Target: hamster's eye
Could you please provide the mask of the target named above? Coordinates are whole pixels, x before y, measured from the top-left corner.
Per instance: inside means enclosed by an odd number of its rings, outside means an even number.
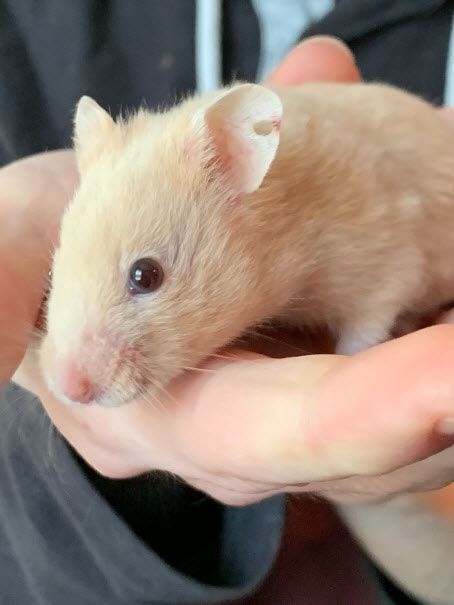
[[[151,258],[144,258],[138,260],[131,266],[129,274],[129,281],[128,285],[129,291],[133,294],[145,294],[150,293],[156,290],[161,286],[164,276],[162,267],[158,262]]]

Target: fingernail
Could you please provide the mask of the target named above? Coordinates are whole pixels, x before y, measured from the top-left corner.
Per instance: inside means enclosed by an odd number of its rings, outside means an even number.
[[[308,44],[316,43],[320,42],[324,44],[331,44],[340,48],[352,59],[355,64],[356,64],[355,56],[348,46],[340,39],[332,36],[327,36],[322,35],[310,37],[302,41],[299,45],[300,48]]]
[[[438,422],[436,427],[438,432],[445,435],[454,435],[454,417],[448,417],[443,419]]]

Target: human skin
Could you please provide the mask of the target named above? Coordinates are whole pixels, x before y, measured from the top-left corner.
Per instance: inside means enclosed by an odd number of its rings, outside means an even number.
[[[454,480],[454,472],[444,463],[427,464],[427,458],[454,443],[451,420],[454,416],[454,326],[438,325],[368,350],[350,358],[329,354],[275,358],[272,349],[265,355],[243,350],[230,351],[228,359],[216,359],[205,365],[207,371],[182,375],[161,398],[161,407],[142,400],[116,409],[62,405],[46,390],[33,351],[26,356],[18,376],[20,383],[38,396],[56,427],[87,462],[101,474],[114,478],[130,477],[154,469],[168,470],[220,501],[233,504],[250,503],[279,492],[314,491],[335,500],[365,500],[386,497],[408,491],[425,491],[445,486]],[[2,347],[0,382],[8,381],[21,360],[37,318],[61,214],[78,181],[72,151],[58,151],[27,158],[0,170],[0,292],[0,340]],[[350,53],[339,42],[318,38],[295,48],[268,81],[288,85],[312,81],[357,81],[361,78]]]

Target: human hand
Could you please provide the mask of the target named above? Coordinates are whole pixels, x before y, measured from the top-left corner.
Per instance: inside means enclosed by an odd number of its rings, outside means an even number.
[[[149,401],[138,401],[122,408],[66,407],[57,402],[45,388],[34,355],[28,356],[20,371],[21,383],[39,396],[56,426],[87,462],[101,473],[113,477],[125,477],[155,469],[171,471],[221,501],[238,504],[255,501],[275,493],[293,491],[316,491],[336,499],[381,497],[413,489],[427,489],[449,483],[452,479],[451,471],[443,466],[422,474],[415,463],[446,447],[452,441],[437,429],[442,421],[454,414],[451,402],[454,386],[451,374],[454,327],[435,327],[377,347],[352,358],[330,355],[315,355],[276,359],[242,351],[231,352],[229,359],[212,361],[200,373],[183,375],[162,398],[159,406]],[[292,85],[310,80],[331,80],[356,81],[360,78],[351,56],[340,45],[324,40],[314,40],[294,50],[269,80],[276,83]],[[58,220],[61,210],[59,205],[52,218]]]
[[[68,149],[28,157],[8,165],[0,170],[0,332],[1,353],[0,372],[0,386],[10,377],[22,358],[34,328],[46,284],[53,244],[56,240],[61,216],[65,205],[72,195],[78,179],[73,152]]]

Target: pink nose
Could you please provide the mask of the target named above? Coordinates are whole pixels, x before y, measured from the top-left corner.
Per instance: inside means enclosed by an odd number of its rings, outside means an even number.
[[[57,384],[60,391],[67,398],[74,402],[86,404],[89,403],[95,399],[95,388],[89,377],[73,362],[67,362],[58,368],[57,377]]]

